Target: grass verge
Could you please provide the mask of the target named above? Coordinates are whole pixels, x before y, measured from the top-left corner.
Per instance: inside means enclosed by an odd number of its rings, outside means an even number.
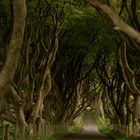
[[[140,140],[140,137],[135,137],[131,136],[127,137],[123,134],[117,131],[115,131],[105,127],[103,123],[97,118],[96,117],[96,122],[99,127],[100,131],[105,134],[107,135],[111,138],[118,140]]]
[[[81,130],[84,124],[84,116],[82,115],[74,121],[73,125],[66,127],[68,128],[62,131],[58,130],[57,132],[50,136],[40,137],[35,138],[34,140],[59,140],[65,136],[65,135],[73,133],[79,133]]]

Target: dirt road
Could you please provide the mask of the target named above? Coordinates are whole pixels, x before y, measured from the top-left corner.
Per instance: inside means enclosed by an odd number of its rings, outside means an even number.
[[[93,118],[90,118],[92,117],[87,115],[85,120],[85,124],[83,128],[80,133],[76,134],[70,134],[66,136],[65,136],[63,140],[114,140],[105,135],[100,132],[98,127],[96,123]]]

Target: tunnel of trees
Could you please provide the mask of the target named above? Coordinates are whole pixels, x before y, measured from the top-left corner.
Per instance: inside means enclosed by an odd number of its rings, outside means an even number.
[[[74,120],[84,112],[88,106],[95,110],[102,121],[108,120],[112,129],[119,130],[127,136],[131,135],[140,136],[140,58],[140,0],[90,0],[86,1],[82,0],[9,0],[1,0],[0,3],[0,129],[4,140],[8,132],[12,135],[14,139],[18,140],[24,139],[25,136],[48,135],[63,126],[64,128],[73,123]]]

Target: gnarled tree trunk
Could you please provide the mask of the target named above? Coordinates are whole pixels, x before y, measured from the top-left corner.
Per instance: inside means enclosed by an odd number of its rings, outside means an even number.
[[[138,44],[140,44],[140,32],[139,32],[135,29],[123,21],[123,19],[111,8],[107,5],[102,3],[102,2],[99,1],[101,0],[89,0],[90,5],[94,7],[102,10],[102,11],[108,15],[108,16],[112,21],[115,27],[114,29],[121,31],[127,35]]]
[[[24,35],[25,21],[26,23],[25,17],[26,19],[26,0],[13,0],[13,11],[14,21],[12,34],[11,39],[9,43],[7,54],[4,67],[0,73],[0,113],[6,112],[5,111],[6,107],[5,96],[7,93],[7,91],[10,87],[10,85],[13,81],[16,70],[18,63],[19,56],[21,47],[22,47],[22,43]],[[12,96],[17,102],[17,96],[13,96],[13,93]],[[25,123],[23,122],[19,122],[23,124]]]

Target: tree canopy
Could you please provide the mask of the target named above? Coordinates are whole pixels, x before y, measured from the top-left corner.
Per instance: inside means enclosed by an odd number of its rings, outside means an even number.
[[[22,0],[1,0],[0,3],[0,88],[0,127],[3,131],[3,134],[6,138],[5,125],[2,123],[6,121],[10,124],[11,131],[16,139],[23,139],[27,136],[49,135],[61,126],[66,127],[74,122],[89,106],[96,111],[99,117],[103,120],[109,120],[109,124],[115,129],[122,131],[127,136],[131,134],[138,136],[138,132],[140,116],[139,104],[140,98],[140,85],[139,74],[140,70],[139,59],[140,50],[139,46],[140,42],[140,10],[139,12],[140,2],[137,0],[90,0],[86,1],[82,0],[32,0],[28,1]]]

